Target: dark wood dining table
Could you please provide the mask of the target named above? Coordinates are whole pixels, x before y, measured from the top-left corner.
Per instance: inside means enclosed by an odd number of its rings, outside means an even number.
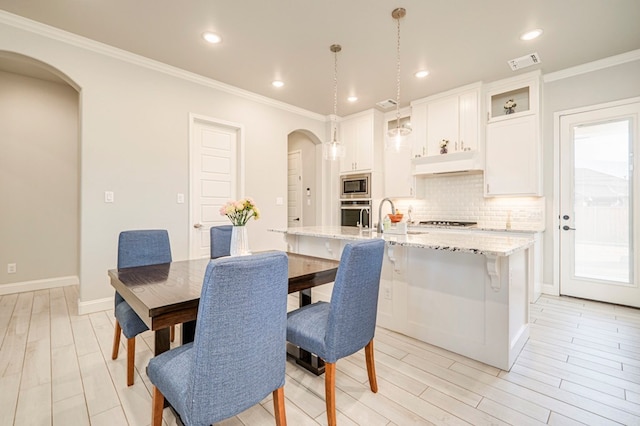
[[[196,259],[192,260],[177,261],[165,264],[109,270],[108,274],[112,285],[155,335],[154,354],[157,355],[170,349],[169,326],[181,323],[181,340],[183,344],[193,341],[199,300],[206,268],[211,259]],[[311,303],[311,289],[316,286],[333,282],[337,272],[339,261],[291,253],[287,253],[289,262],[289,293],[300,292],[300,307]],[[324,362],[311,354],[300,350],[296,357],[296,362],[316,374],[322,374],[324,370]]]

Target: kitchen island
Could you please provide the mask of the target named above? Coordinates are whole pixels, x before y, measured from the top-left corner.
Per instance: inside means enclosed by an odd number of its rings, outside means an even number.
[[[338,260],[345,244],[353,240],[384,238],[386,243],[381,280],[378,309],[378,326],[402,333],[428,343],[508,371],[529,337],[529,314],[528,289],[532,281],[532,256],[533,238],[498,235],[494,233],[468,232],[445,233],[434,230],[416,232],[406,235],[378,234],[374,231],[352,227],[334,227],[318,226],[271,230],[283,233],[289,251]],[[330,292],[316,295],[321,299],[328,299]]]

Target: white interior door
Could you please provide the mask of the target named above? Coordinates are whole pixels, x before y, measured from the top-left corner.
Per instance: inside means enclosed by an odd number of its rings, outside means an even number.
[[[634,171],[634,152],[638,152],[640,103],[631,103],[560,116],[560,293],[566,295],[631,306],[640,307],[640,283],[638,279],[638,271],[639,213],[638,178]]]
[[[209,231],[211,226],[230,224],[229,220],[218,212],[220,207],[230,200],[238,197],[239,179],[238,166],[239,128],[202,119],[194,118],[191,124],[191,191],[190,203],[191,219],[190,258],[205,258],[210,256],[210,236]]]
[[[303,225],[303,219],[302,215],[303,211],[302,170],[302,155],[300,150],[288,152],[288,194],[287,223],[288,227],[298,227]]]

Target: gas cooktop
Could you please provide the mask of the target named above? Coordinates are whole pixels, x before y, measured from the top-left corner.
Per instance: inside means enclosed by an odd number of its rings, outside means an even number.
[[[477,222],[454,221],[442,220],[431,220],[429,221],[420,221],[417,225],[428,226],[454,227],[471,227],[477,225]]]

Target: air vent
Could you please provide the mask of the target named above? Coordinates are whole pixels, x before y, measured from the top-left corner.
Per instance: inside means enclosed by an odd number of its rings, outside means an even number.
[[[538,53],[533,53],[518,58],[507,61],[512,70],[515,71],[531,66],[541,63],[541,60]]]
[[[397,104],[395,100],[391,99],[386,99],[388,100],[381,101],[376,104],[378,106],[384,109],[388,109],[394,107],[396,107]]]

